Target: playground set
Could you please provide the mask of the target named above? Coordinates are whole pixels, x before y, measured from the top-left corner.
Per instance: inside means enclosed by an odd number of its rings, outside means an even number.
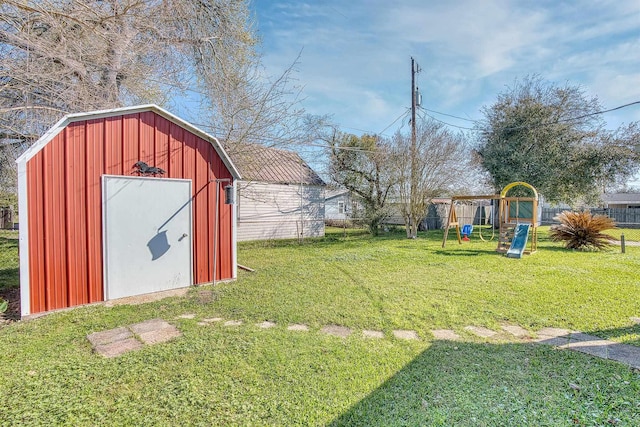
[[[521,258],[523,254],[531,254],[537,250],[537,228],[539,224],[538,209],[538,193],[533,186],[525,182],[513,182],[504,187],[499,195],[461,195],[452,197],[447,223],[444,233],[442,247],[445,247],[450,228],[455,226],[458,243],[470,240],[474,227],[474,223],[478,224],[478,234],[481,240],[488,241],[482,234],[482,225],[490,224],[492,232],[489,241],[494,239],[496,228],[498,229],[498,245],[496,251],[512,258]],[[478,209],[473,209],[471,216],[459,216],[456,209],[465,203],[472,204],[482,200],[490,202],[488,215],[486,211],[486,206],[482,206]],[[518,187],[526,188],[531,195],[527,196],[513,196],[508,194]],[[495,214],[496,200],[498,204],[498,221],[497,228],[494,220]],[[463,220],[462,227],[459,218]]]

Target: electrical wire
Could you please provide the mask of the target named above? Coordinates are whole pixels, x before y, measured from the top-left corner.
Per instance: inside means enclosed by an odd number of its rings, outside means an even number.
[[[379,133],[380,135],[384,135],[384,132],[390,128],[392,126],[399,120],[405,117],[410,111],[410,109],[406,109],[403,113],[394,120],[391,124],[386,127],[380,132]]]
[[[460,129],[467,130],[478,130],[475,128],[473,128],[456,125],[449,123],[434,117],[426,112],[430,110],[427,110],[420,107],[420,109],[424,111],[424,115],[438,122],[448,126],[453,127]]]
[[[424,108],[423,107],[419,107],[419,108],[429,112],[437,114],[454,118],[474,123],[474,124],[478,122],[477,120],[465,118],[458,116],[433,110]]]

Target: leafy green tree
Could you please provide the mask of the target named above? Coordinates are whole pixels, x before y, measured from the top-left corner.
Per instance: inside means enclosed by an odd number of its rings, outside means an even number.
[[[638,142],[640,137],[637,122],[613,131],[608,131],[599,113],[602,109],[597,98],[589,98],[580,87],[567,84],[560,86],[543,81],[539,76],[528,76],[500,94],[493,105],[483,108],[484,120],[479,124],[480,138],[477,150],[483,166],[489,173],[493,186],[497,190],[514,181],[525,181],[533,185],[551,202],[563,201],[568,203],[595,198],[604,188],[629,177],[638,170],[639,149]]]
[[[388,142],[374,135],[364,135],[360,137],[335,131],[329,141],[329,173],[332,180],[336,183],[345,187],[360,198],[364,208],[364,219],[367,223],[370,231],[373,235],[378,235],[381,222],[391,214],[386,202],[390,192],[396,181],[389,166],[389,160],[391,152]]]

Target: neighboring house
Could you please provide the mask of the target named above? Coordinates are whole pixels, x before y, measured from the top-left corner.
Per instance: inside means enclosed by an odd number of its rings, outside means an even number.
[[[602,197],[603,204],[605,208],[615,209],[636,208],[640,208],[640,193],[616,193],[614,194],[603,194]]]
[[[358,200],[349,190],[343,189],[325,190],[325,220],[334,221],[340,221],[351,220],[359,218],[363,209],[360,202]]]
[[[297,153],[280,149],[270,148],[255,144],[238,144],[229,147],[229,154],[234,164],[240,170],[243,180],[238,183],[238,194],[236,207],[237,217],[237,241],[315,237],[324,236],[324,182],[302,159]]]

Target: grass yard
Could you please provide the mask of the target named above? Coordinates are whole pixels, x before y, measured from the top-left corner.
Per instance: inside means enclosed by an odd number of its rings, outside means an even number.
[[[87,306],[0,328],[0,425],[273,425],[386,426],[451,425],[486,426],[509,425],[551,426],[640,425],[640,374],[623,365],[577,353],[511,339],[485,341],[466,332],[464,326],[473,325],[499,330],[502,324],[520,325],[532,333],[544,327],[573,329],[640,347],[640,327],[629,318],[640,317],[640,246],[600,253],[567,251],[546,238],[546,229],[541,229],[537,254],[511,260],[494,252],[496,242],[483,243],[475,237],[461,246],[452,238],[442,250],[441,233],[432,232],[415,240],[406,240],[401,232],[374,238],[358,231],[335,229],[324,238],[299,244],[290,242],[241,243],[238,262],[257,270],[253,273],[240,271],[238,281],[192,290],[186,298],[171,298],[138,306]],[[160,317],[176,325],[184,334],[170,343],[153,345],[110,360],[92,353],[86,334]],[[345,339],[319,333],[324,325],[342,325],[356,331]],[[433,339],[431,329],[454,329],[464,340],[455,342]],[[393,338],[393,329],[416,330],[421,340],[409,341]],[[198,321],[214,317],[245,322],[230,328],[219,321],[202,327]],[[384,339],[362,338],[361,330],[383,330]],[[287,324],[309,324],[309,332],[288,331]],[[17,265],[0,264],[3,274],[17,274]],[[255,324],[269,319],[277,325],[264,331]],[[177,318],[187,313],[196,315],[193,319]]]

